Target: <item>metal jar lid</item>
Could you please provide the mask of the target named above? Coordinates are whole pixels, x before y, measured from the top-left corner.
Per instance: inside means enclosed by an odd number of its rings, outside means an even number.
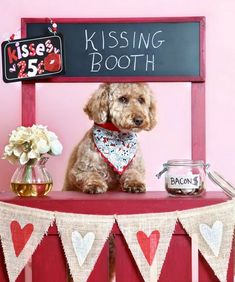
[[[211,180],[223,190],[227,195],[231,197],[235,197],[235,189],[234,185],[233,185],[225,179],[225,178],[215,171],[209,170],[207,170],[207,174],[210,179]]]

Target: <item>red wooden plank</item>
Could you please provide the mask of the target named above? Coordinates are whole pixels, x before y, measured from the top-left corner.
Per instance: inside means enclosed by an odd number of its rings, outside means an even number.
[[[199,281],[211,282],[211,281],[215,282],[219,282],[219,280],[215,275],[213,271],[208,264],[202,255],[199,252]],[[226,281],[228,282],[232,282],[234,281],[230,279]]]
[[[36,250],[33,256],[32,261],[32,282],[51,282],[52,280],[58,282],[65,282],[67,278],[66,261],[62,246],[60,239],[58,235],[47,235],[42,241]]]
[[[191,82],[204,81],[204,77],[202,76],[157,76],[149,77],[151,76],[146,77],[142,76],[125,76],[117,77],[119,76],[101,77],[97,76],[93,77],[73,77],[57,76],[59,77],[55,77],[46,79],[41,79],[37,82],[48,83],[62,83],[69,82],[67,83],[86,82],[95,82],[93,83],[102,82],[137,82],[135,81],[142,82]]]
[[[191,129],[192,133],[192,159],[195,160],[201,160],[205,161],[206,159],[206,137],[205,122],[206,124],[205,117],[205,83],[192,83],[191,96],[191,115],[192,119],[191,123],[192,123]]]
[[[116,282],[142,282],[144,281],[140,273],[132,255],[123,236],[124,235],[119,234],[115,236],[116,256]]]
[[[25,126],[31,126],[35,123],[36,115],[35,108],[36,110],[35,99],[35,83],[33,82],[22,82],[22,125]]]
[[[205,51],[206,50],[205,43],[206,45],[205,40],[206,26],[206,20],[204,16],[200,21],[200,75],[205,81],[206,65],[205,60],[206,56]]]
[[[8,276],[7,274],[5,262],[2,248],[1,246],[0,251],[0,281],[2,282],[6,282],[10,281],[8,280]]]
[[[26,27],[26,23],[25,18],[21,18],[21,38],[25,38],[27,35]]]
[[[107,241],[104,246],[96,263],[94,267],[94,269],[88,279],[87,282],[98,282],[96,281],[108,282],[109,272],[108,262],[109,246],[108,241]]]
[[[210,267],[209,265],[201,254],[199,254],[199,281],[207,282],[211,282],[211,281],[215,282],[219,282],[219,280],[215,275],[213,271]],[[234,280],[234,274],[233,270],[234,266],[234,247],[231,253],[228,267],[227,278],[226,282],[233,282]]]
[[[92,195],[79,192],[67,191],[69,192],[62,192],[57,191],[48,193],[48,196],[40,197],[17,197],[13,192],[8,192],[0,194],[0,201],[31,207],[39,208],[47,210],[65,212],[69,212],[89,214],[95,213],[96,214],[132,214],[141,213],[168,212],[178,210],[183,210],[193,208],[206,206],[221,203],[230,200],[228,196],[222,192],[217,191],[215,192],[207,192],[203,195],[199,197],[191,197],[183,198],[169,197],[166,192],[151,192],[151,191],[141,194],[136,194],[120,192],[109,192],[99,195]]]
[[[83,213],[88,214],[125,214],[169,211],[178,210],[182,210],[214,204],[230,200],[223,192],[208,192],[201,197],[193,198],[171,198],[164,192],[148,192],[142,195],[130,194],[119,192],[110,192],[103,195],[91,195],[75,192],[51,192],[49,196],[33,198],[21,197],[15,197],[13,193],[4,193],[0,195],[0,200],[3,201],[25,206],[41,208],[46,210]],[[179,222],[176,227],[161,275],[160,282],[170,281],[183,282],[191,281],[191,264],[191,254],[190,239],[185,233]],[[133,277],[132,282],[142,281],[140,274],[124,239],[117,227],[112,230],[116,234],[117,258],[117,280],[125,282],[126,277]],[[57,243],[51,241],[57,234],[57,229],[54,227],[49,230],[50,235],[43,240],[41,246],[38,247],[33,258],[33,269],[46,262],[52,263],[52,258],[56,257],[59,249],[62,253],[59,239],[57,238]],[[96,265],[89,282],[97,281],[97,277],[102,277],[102,281],[106,281],[107,275],[107,245],[106,245]],[[207,263],[200,258],[199,266],[200,272],[200,281],[205,282],[214,281],[214,275]],[[228,272],[228,282],[232,282],[233,274],[233,249]],[[58,259],[61,271],[64,273],[64,265],[61,261],[61,252]],[[43,266],[37,269],[43,272],[49,271],[44,264]],[[50,249],[52,257],[43,259]],[[172,276],[176,279],[180,277],[188,280],[172,280]],[[0,269],[0,273],[5,271]],[[46,278],[40,281],[45,281]],[[54,280],[60,282],[61,280]]]
[[[191,264],[191,248],[190,239],[188,236],[180,235],[173,235],[172,238],[166,257],[159,280],[159,282],[173,281],[176,282],[188,282],[192,281]],[[205,282],[204,280],[201,281]]]
[[[15,282],[26,282],[25,279],[25,277],[24,268],[18,277]]]
[[[139,23],[148,22],[179,22],[199,22],[204,21],[205,17],[200,16],[197,16],[193,17],[142,17],[120,18],[58,18],[54,17],[51,19],[57,23],[124,23],[141,22]],[[22,18],[21,21],[22,25],[29,23],[50,23],[50,19],[46,17],[42,18]]]
[[[1,246],[0,251],[0,281],[3,282],[7,282],[9,281],[8,276],[6,269],[5,261],[2,248]],[[24,268],[16,280],[16,282],[25,282],[25,277]]]

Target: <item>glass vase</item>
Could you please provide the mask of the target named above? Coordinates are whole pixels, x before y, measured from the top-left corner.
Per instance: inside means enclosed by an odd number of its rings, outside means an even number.
[[[29,160],[26,164],[18,166],[11,179],[11,187],[13,191],[19,196],[43,196],[47,194],[52,189],[53,183],[52,179],[45,166],[45,165],[48,160],[47,156],[42,158],[38,160]]]

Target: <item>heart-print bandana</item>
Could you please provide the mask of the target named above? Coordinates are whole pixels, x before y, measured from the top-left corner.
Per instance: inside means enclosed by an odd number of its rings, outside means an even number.
[[[137,147],[137,135],[132,132],[125,133],[120,131],[111,124],[111,126],[108,126],[109,130],[105,125],[96,125],[96,123],[93,127],[93,134],[94,142],[98,150],[104,159],[112,166],[114,170],[121,175],[128,166],[134,157],[136,153]]]

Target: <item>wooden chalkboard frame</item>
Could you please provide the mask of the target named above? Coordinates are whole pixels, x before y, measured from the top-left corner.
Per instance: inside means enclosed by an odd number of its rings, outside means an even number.
[[[96,22],[151,22],[155,21],[160,22],[200,22],[200,75],[196,77],[159,77],[155,80],[150,81],[163,82],[191,82],[191,146],[192,154],[191,158],[194,160],[202,160],[206,161],[206,124],[205,101],[205,71],[206,67],[205,60],[205,17],[166,17],[162,18],[122,18],[118,19],[108,18],[103,19],[91,18],[58,18],[52,19],[58,23],[74,23],[85,22],[89,23]],[[30,126],[36,122],[36,88],[34,84],[42,82],[54,83],[61,82],[99,82],[97,81],[108,82],[112,81],[121,82],[129,82],[136,81],[136,79],[132,77],[124,77],[108,79],[102,78],[101,80],[89,79],[85,80],[80,78],[58,77],[37,81],[26,81],[22,82],[22,125],[26,126]],[[27,36],[27,24],[34,23],[49,23],[48,18],[21,18],[21,26],[22,38]],[[149,78],[143,78],[142,81],[150,82]]]
[[[183,82],[204,81],[205,79],[205,18],[203,17],[161,17],[157,18],[56,18],[52,19],[58,24],[69,23],[73,23],[77,24],[82,23],[186,23],[195,22],[199,23],[200,33],[200,45],[199,49],[200,53],[199,55],[200,59],[200,71],[198,76],[132,76],[110,76],[106,77],[102,76],[86,77],[74,77],[62,76],[45,79],[44,82],[112,82],[130,82],[143,81],[152,82],[156,81],[161,82]],[[27,25],[33,24],[48,23],[48,18],[22,18],[22,37],[27,37]]]

